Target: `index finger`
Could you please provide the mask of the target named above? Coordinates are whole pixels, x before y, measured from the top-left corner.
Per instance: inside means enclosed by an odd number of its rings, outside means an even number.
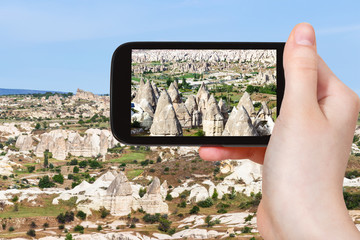
[[[199,152],[200,157],[205,160],[210,161],[218,161],[228,159],[249,159],[257,163],[262,164],[263,164],[266,150],[266,147],[200,147]]]

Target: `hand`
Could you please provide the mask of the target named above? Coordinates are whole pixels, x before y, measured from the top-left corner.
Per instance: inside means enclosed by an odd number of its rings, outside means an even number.
[[[336,77],[317,53],[314,29],[309,24],[303,23],[296,26],[291,33],[285,47],[284,54],[284,67],[286,84],[282,107],[267,148],[245,148],[203,147],[199,150],[200,156],[206,160],[214,160],[248,158],[258,163],[263,163],[263,173],[262,200],[259,206],[257,215],[259,232],[266,239],[360,239],[360,235],[349,216],[343,198],[342,185],[360,106],[359,97]]]

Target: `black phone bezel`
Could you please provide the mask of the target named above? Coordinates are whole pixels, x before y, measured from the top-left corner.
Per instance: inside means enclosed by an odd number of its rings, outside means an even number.
[[[271,136],[228,136],[226,137],[218,136],[194,137],[190,136],[182,137],[184,136],[156,136],[136,137],[130,135],[131,127],[131,55],[132,49],[272,49],[276,50],[277,56],[276,70],[277,72],[277,115],[279,114],[283,97],[285,84],[283,65],[283,56],[284,42],[129,42],[121,45],[114,51],[111,62],[110,91],[110,115],[111,129],[114,136],[120,142],[131,145],[149,145],[158,146],[162,145],[169,146],[173,145],[182,146],[249,146],[266,146]]]

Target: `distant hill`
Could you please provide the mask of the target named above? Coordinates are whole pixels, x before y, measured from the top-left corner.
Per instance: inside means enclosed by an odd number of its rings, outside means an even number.
[[[0,88],[0,95],[18,95],[35,94],[45,94],[46,92],[57,93],[64,93],[66,92],[54,91],[38,90],[20,89],[8,89]]]

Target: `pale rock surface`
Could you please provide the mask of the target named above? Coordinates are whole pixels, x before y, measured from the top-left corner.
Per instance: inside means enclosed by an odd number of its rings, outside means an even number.
[[[226,122],[227,118],[228,120],[229,115],[228,113],[229,109],[227,104],[226,101],[225,101],[221,98],[218,104],[220,111],[222,114]]]
[[[174,82],[172,82],[169,87],[168,89],[168,93],[170,97],[172,103],[181,103],[182,101],[177,87],[175,87]]]
[[[258,134],[256,130],[252,124],[250,117],[247,112],[245,108],[241,105],[239,109],[237,109],[234,107],[225,126],[225,128],[222,134],[224,136],[258,136]]]
[[[241,97],[237,106],[237,109],[240,110],[242,106],[244,107],[250,116],[253,116],[255,113],[255,109],[252,102],[251,98],[248,92],[244,92],[243,96]]]
[[[192,126],[192,117],[188,111],[184,103],[179,103],[175,105],[177,106],[175,107],[174,105],[175,109],[176,115],[179,121],[182,128],[191,128]]]
[[[34,146],[33,145],[34,141],[31,135],[19,135],[16,142],[15,147],[19,148],[19,151],[25,151],[34,150]]]
[[[205,136],[221,136],[224,129],[224,118],[220,111],[220,110],[216,101],[216,100],[213,95],[211,95],[207,103],[205,114],[202,121],[203,125],[203,131],[205,132]]]
[[[194,184],[197,185],[192,187],[194,188],[191,189],[189,197],[188,196],[188,201],[193,202],[197,202],[202,201],[208,198],[209,198],[209,193],[207,189],[205,187],[198,184]]]
[[[182,136],[182,129],[179,120],[177,119],[175,111],[173,107],[169,96],[166,90],[163,90],[159,98],[157,107],[154,116],[153,123],[150,129],[151,135],[156,136],[158,135],[163,136]]]
[[[161,189],[160,180],[156,177],[154,177],[154,178],[148,189],[147,193],[142,198],[138,200],[138,207],[134,207],[137,208],[141,208],[145,211],[150,214],[161,213],[168,213],[168,205],[164,202],[163,201],[161,193]]]

